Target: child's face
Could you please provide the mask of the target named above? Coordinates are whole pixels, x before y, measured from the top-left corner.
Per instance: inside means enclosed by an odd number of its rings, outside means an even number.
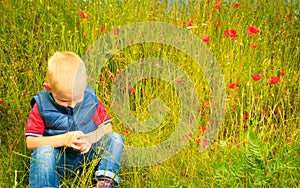
[[[62,106],[74,108],[76,104],[81,103],[79,102],[83,101],[84,96],[84,92],[82,92],[74,93],[74,96],[72,91],[68,92],[59,92],[61,93],[52,92],[52,95],[54,99],[56,102],[57,103]]]

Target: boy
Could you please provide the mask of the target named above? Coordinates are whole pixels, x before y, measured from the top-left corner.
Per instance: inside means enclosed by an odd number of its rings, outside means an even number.
[[[45,89],[33,97],[31,103],[32,109],[29,115],[25,131],[27,147],[33,151],[30,166],[29,188],[56,187],[60,187],[59,178],[76,174],[77,170],[82,170],[84,164],[88,164],[93,158],[97,157],[101,159],[96,168],[97,187],[111,187],[115,184],[119,184],[119,179],[120,165],[123,147],[123,138],[118,134],[112,131],[112,126],[106,111],[91,88],[87,86],[87,78],[85,66],[82,60],[75,54],[71,52],[57,52],[49,59],[46,77],[46,81],[43,85]]]

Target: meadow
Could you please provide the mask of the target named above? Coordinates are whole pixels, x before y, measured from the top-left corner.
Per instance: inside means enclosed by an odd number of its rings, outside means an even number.
[[[175,156],[157,164],[146,166],[121,166],[121,187],[296,187],[300,186],[300,145],[299,141],[300,109],[300,20],[299,3],[295,1],[281,0],[249,0],[231,1],[213,0],[181,1],[174,1],[171,5],[169,1],[117,0],[67,0],[57,1],[35,0],[0,0],[1,25],[0,33],[0,187],[28,187],[30,152],[26,147],[24,133],[32,96],[42,89],[48,59],[55,51],[72,51],[83,57],[91,53],[93,43],[111,31],[117,36],[124,25],[147,21],[162,22],[173,24],[198,37],[214,56],[223,74],[226,90],[226,112],[215,141],[204,150],[207,143],[203,136],[211,126],[209,121],[212,106],[209,86],[202,71],[190,56],[171,46],[155,43],[134,44],[119,51],[110,52],[110,57],[97,76],[94,87],[100,99],[111,117],[115,131],[123,135],[126,145],[146,147],[166,140],[179,125],[181,111],[180,106],[181,99],[173,85],[164,80],[156,78],[148,78],[127,86],[130,105],[130,114],[141,120],[149,119],[152,112],[148,107],[155,98],[163,100],[166,106],[166,114],[160,124],[153,130],[145,133],[132,130],[121,121],[115,111],[111,95],[113,85],[119,74],[133,62],[149,57],[157,57],[170,60],[180,67],[194,84],[198,94],[197,99],[199,104],[197,124],[194,132],[178,138],[188,142]],[[61,180],[62,187],[92,187],[93,173],[90,169],[85,169],[85,173],[79,174],[74,178]],[[175,80],[179,85],[184,80]]]

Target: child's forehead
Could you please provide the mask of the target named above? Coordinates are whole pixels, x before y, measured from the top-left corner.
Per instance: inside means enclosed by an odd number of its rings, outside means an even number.
[[[69,91],[59,92],[55,92],[56,97],[63,100],[73,101],[80,100],[84,97],[84,90],[82,91],[76,91],[71,90]]]

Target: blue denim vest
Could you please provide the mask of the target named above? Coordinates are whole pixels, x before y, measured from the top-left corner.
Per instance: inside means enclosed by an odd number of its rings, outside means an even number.
[[[84,93],[84,100],[76,105],[74,108],[66,107],[57,104],[51,95],[48,91],[44,90],[35,95],[31,101],[32,106],[37,103],[40,114],[44,121],[45,127],[43,136],[51,136],[65,133],[69,131],[81,131],[87,133],[93,131],[97,128],[92,118],[95,112],[98,105],[98,100],[93,89],[87,86]]]

